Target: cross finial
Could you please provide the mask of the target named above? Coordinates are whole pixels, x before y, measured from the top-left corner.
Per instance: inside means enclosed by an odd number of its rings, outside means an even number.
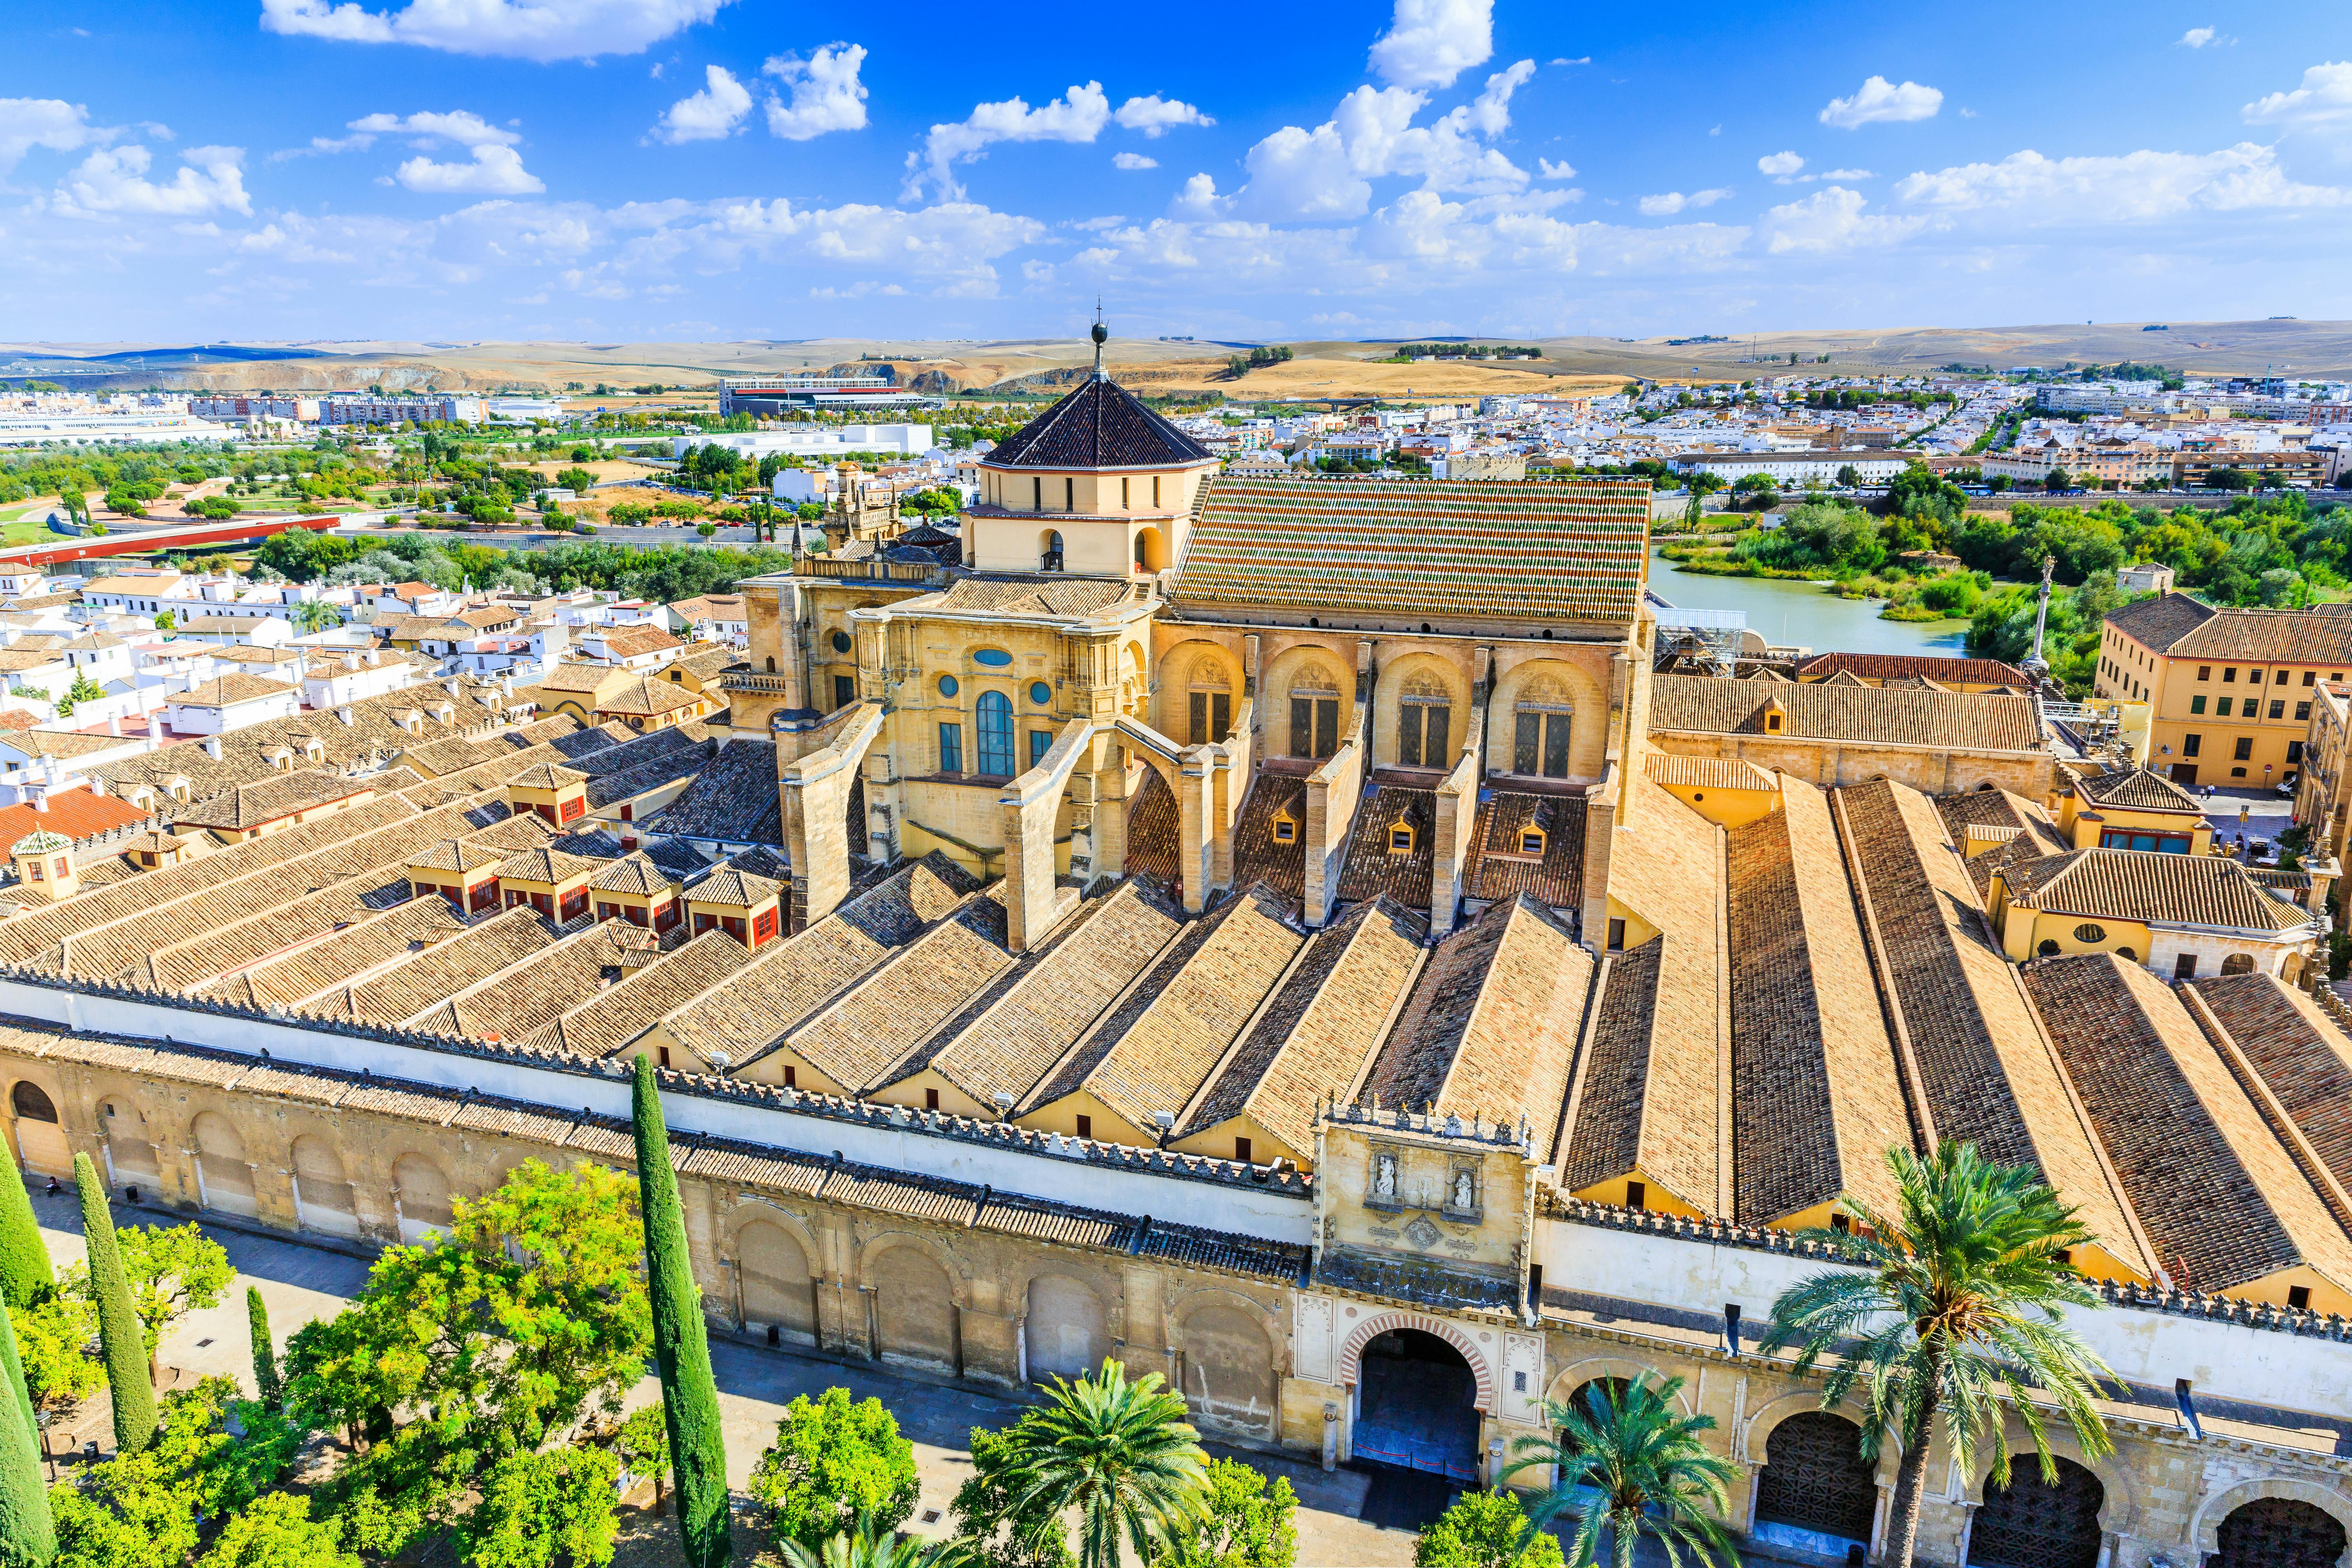
[[[1101,298],[1097,296],[1097,319],[1091,329],[1090,335],[1095,346],[1094,377],[1097,380],[1104,379],[1102,359],[1103,348],[1108,337],[1108,330],[1102,319]]]

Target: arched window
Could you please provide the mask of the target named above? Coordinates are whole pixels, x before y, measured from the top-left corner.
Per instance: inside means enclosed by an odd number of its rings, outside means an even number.
[[[1048,530],[1042,534],[1040,544],[1042,571],[1057,572],[1064,569],[1064,538],[1058,531]]]
[[[11,1097],[14,1111],[17,1118],[56,1124],[59,1119],[51,1100],[42,1089],[30,1081],[19,1081],[14,1087]]]
[[[1453,761],[1449,751],[1451,707],[1450,694],[1442,682],[1425,673],[1407,680],[1401,697],[1399,716],[1400,736],[1397,760],[1402,766],[1444,768]]]
[[[1569,773],[1572,709],[1566,691],[1555,679],[1539,676],[1526,683],[1515,702],[1515,728],[1512,771],[1519,774],[1565,778]]]
[[[1013,731],[1011,701],[1003,692],[989,691],[980,694],[975,706],[977,734],[977,772],[984,775],[1011,776],[1013,773]]]
[[[2223,974],[2240,974],[2252,973],[2255,967],[2254,960],[2252,955],[2244,953],[2235,953],[2225,958],[2221,970]]]
[[[1321,759],[1334,755],[1338,750],[1339,691],[1338,682],[1328,668],[1318,665],[1300,670],[1290,689],[1290,755]]]
[[[1199,745],[1222,741],[1232,729],[1232,700],[1230,683],[1224,666],[1215,658],[1204,655],[1195,659],[1191,668],[1188,687],[1189,744]]]

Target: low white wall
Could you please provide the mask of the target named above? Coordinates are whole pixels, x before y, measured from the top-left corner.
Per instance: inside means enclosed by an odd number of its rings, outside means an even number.
[[[740,1102],[713,1096],[670,1092],[664,1095],[665,1118],[673,1131],[699,1133],[908,1173],[994,1187],[998,1191],[1305,1246],[1312,1240],[1313,1208],[1304,1197],[1246,1184],[1198,1181],[1119,1167],[1096,1160],[983,1142],[911,1126],[851,1121],[819,1111]],[[401,1079],[626,1119],[632,1114],[628,1079],[576,1073],[271,1022],[0,980],[0,1013],[59,1024],[80,1031],[196,1045],[287,1062]]]
[[[2352,1343],[2123,1307],[2070,1312],[2067,1321],[2120,1377],[2163,1390],[2187,1377],[2198,1394],[2334,1415],[2352,1412]],[[1696,1311],[1719,1313],[1727,1302],[1742,1307],[1744,1342],[1762,1333],[1780,1292],[1832,1264],[1787,1254],[1556,1220],[1539,1220],[1536,1247],[1548,1286]]]

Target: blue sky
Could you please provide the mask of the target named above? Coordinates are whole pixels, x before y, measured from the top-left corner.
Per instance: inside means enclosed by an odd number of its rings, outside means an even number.
[[[11,334],[47,340],[998,337],[1072,332],[1101,293],[1121,333],[1233,339],[1664,332],[2352,313],[2352,28],[2336,7],[2099,5],[1607,7],[1496,0],[1385,0],[1373,4],[813,7],[731,0],[115,0],[17,26],[0,111],[0,194],[12,261],[0,279]]]

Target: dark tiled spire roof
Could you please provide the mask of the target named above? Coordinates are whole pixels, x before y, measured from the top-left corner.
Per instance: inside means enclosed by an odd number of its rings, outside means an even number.
[[[1070,469],[1134,468],[1188,464],[1213,460],[1208,450],[1108,379],[1090,378],[990,452],[983,463],[993,468]]]

